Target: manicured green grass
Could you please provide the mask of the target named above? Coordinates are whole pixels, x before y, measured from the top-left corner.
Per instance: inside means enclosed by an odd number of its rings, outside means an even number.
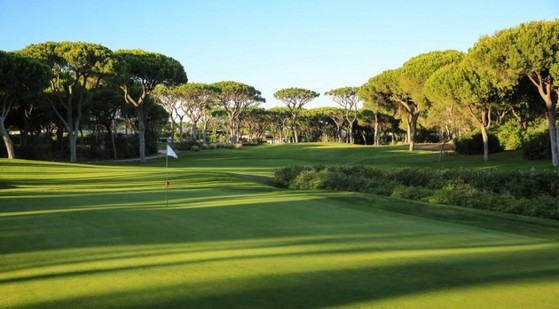
[[[384,308],[557,308],[559,286],[559,222],[533,219],[474,210],[417,203],[362,194],[280,190],[268,184],[274,168],[292,164],[300,165],[362,163],[388,168],[395,166],[545,168],[548,162],[524,162],[514,153],[495,156],[489,164],[475,158],[447,157],[438,163],[438,154],[427,152],[409,154],[402,146],[377,148],[328,144],[305,144],[252,147],[179,154],[180,160],[169,159],[170,186],[166,203],[164,159],[138,163],[75,164],[0,160],[0,308],[124,308],[129,307],[248,308],[315,308],[319,307]]]

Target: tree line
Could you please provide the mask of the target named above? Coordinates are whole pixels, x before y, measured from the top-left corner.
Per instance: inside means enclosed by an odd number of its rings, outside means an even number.
[[[452,50],[428,52],[411,58],[399,68],[385,71],[371,78],[361,89],[360,94],[373,110],[383,110],[398,114],[406,121],[410,150],[413,150],[418,120],[437,128],[450,140],[458,136],[461,130],[476,125],[482,136],[484,147],[484,159],[488,161],[488,131],[495,122],[502,124],[508,118],[516,122],[523,131],[527,130],[541,119],[546,119],[550,143],[551,158],[553,166],[559,166],[559,150],[557,140],[557,113],[559,106],[559,20],[553,21],[536,21],[522,24],[517,27],[501,30],[490,36],[482,36],[467,53]]]
[[[0,96],[2,100],[0,127],[8,158],[16,157],[10,131],[19,132],[19,147],[39,144],[42,136],[59,142],[67,140],[71,162],[77,161],[77,141],[84,123],[89,127],[104,127],[112,157],[117,158],[116,120],[125,121],[137,139],[137,154],[145,161],[146,149],[153,152],[161,127],[169,121],[168,133],[180,141],[185,137],[183,122],[190,123],[189,139],[207,144],[221,137],[232,143],[261,140],[266,137],[274,141],[335,141],[352,143],[375,144],[397,140],[401,135],[412,152],[417,142],[437,140],[446,143],[476,129],[482,134],[485,161],[489,155],[489,132],[501,130],[502,135],[515,135],[520,140],[526,138],[528,131],[546,121],[552,165],[559,166],[559,150],[557,140],[557,113],[559,106],[559,20],[530,22],[481,37],[466,53],[454,50],[432,51],[412,57],[399,68],[387,70],[372,77],[360,87],[342,87],[325,92],[339,107],[305,109],[306,105],[321,94],[312,90],[294,87],[276,90],[274,97],[286,105],[265,110],[258,106],[265,101],[260,92],[252,86],[233,81],[223,81],[210,84],[189,83],[184,69],[179,62],[165,55],[138,50],[111,50],[101,45],[81,42],[49,42],[31,45],[19,51],[0,53]]]

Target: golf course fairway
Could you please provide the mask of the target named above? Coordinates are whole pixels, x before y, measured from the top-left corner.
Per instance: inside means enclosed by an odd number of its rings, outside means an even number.
[[[315,144],[250,147],[179,153],[179,159],[168,158],[168,170],[164,157],[144,163],[124,162],[78,164],[0,159],[0,308],[384,308],[559,308],[559,222],[455,207],[434,205],[357,193],[289,190],[272,187],[271,178],[275,168],[293,164],[338,164],[359,162],[383,167],[445,164],[450,167],[465,164],[482,168],[485,163],[456,161],[452,158],[440,164],[435,154],[425,152],[409,153],[397,148]],[[508,169],[515,165],[514,158],[497,158],[491,163]],[[170,181],[169,189],[164,188],[166,173]]]

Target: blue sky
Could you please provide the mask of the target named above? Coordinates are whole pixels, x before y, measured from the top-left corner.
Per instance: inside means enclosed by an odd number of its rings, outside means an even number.
[[[528,21],[559,18],[559,0],[315,0],[161,0],[157,1],[129,0],[66,1],[60,0],[0,0],[0,49],[8,51],[20,49],[30,44],[48,41],[81,41],[99,43],[113,50],[124,48],[137,48],[161,53],[179,60],[185,68],[190,81],[209,83],[224,80],[233,80],[251,85],[261,91],[267,100],[263,107],[283,105],[272,97],[276,90],[288,87],[300,87],[323,93],[331,89],[346,86],[359,86],[375,75],[387,69],[398,68],[409,58],[425,52],[448,49],[467,51],[481,36]],[[307,107],[335,105],[328,97],[322,95]]]

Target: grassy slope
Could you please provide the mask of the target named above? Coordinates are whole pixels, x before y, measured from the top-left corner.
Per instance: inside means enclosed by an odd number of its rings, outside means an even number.
[[[290,164],[366,163],[384,167],[413,165],[454,167],[466,164],[461,158],[447,158],[440,164],[431,153],[409,154],[400,147],[372,148],[313,144],[257,147],[234,151],[216,151],[181,154],[179,160],[169,159],[169,207],[165,206],[164,159],[142,165],[133,163],[93,165],[0,160],[0,307],[166,307],[187,306],[192,308],[243,307],[459,307],[554,308],[559,287],[559,223],[464,209],[426,205],[359,194],[278,190],[266,184],[274,168]],[[490,164],[471,157],[466,165],[478,167],[532,168],[513,154],[496,156]],[[535,167],[546,167],[548,162],[538,162]]]

